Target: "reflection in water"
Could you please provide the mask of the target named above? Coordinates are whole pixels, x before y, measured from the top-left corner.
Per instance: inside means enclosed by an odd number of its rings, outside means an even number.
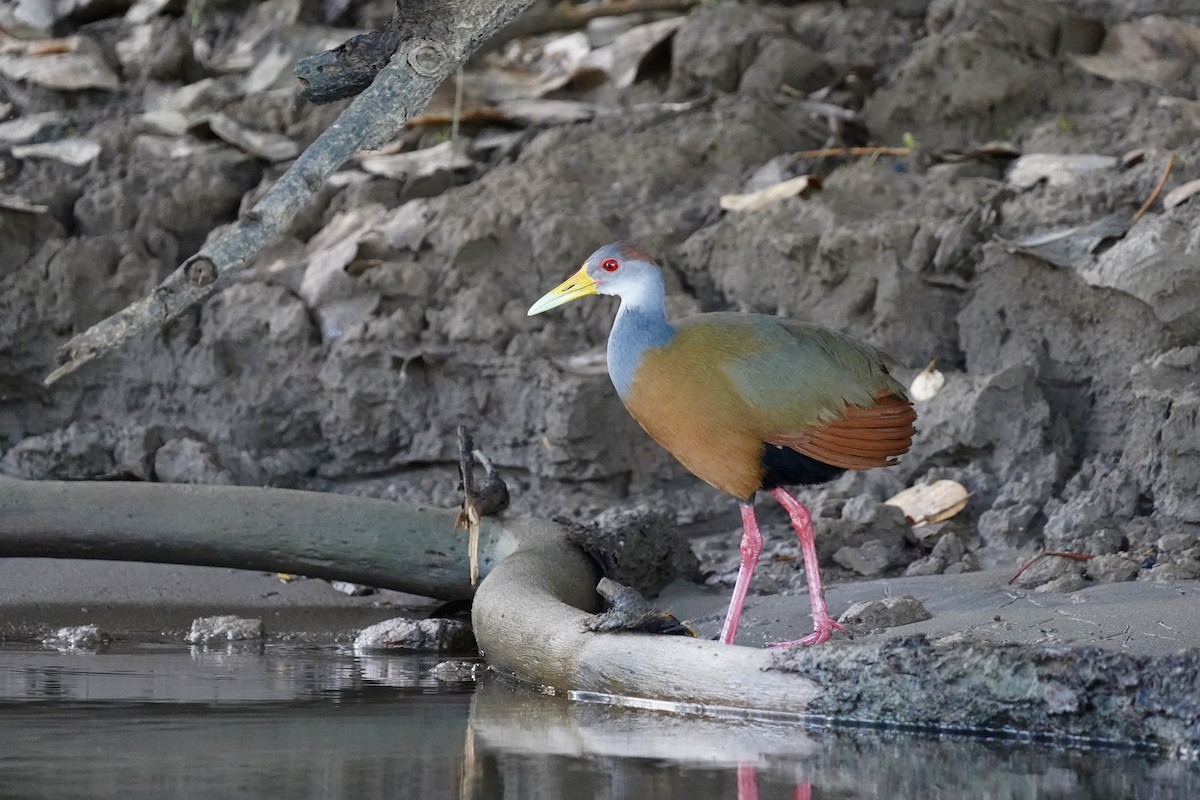
[[[428,676],[434,657],[360,656],[348,651],[271,645],[215,649],[141,646],[92,654],[0,646],[0,797],[239,798],[275,797],[460,799],[599,798],[606,800],[704,800],[708,798],[1030,798],[1200,798],[1200,767],[1117,752],[1064,751],[1009,743],[921,738],[896,734],[809,732],[791,723],[709,719],[566,701],[490,680],[472,694],[468,684],[443,684]]]

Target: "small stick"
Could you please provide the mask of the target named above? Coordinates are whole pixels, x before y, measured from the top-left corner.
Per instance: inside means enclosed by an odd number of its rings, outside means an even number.
[[[511,116],[499,108],[475,108],[461,111],[458,115],[458,123],[512,122]],[[415,116],[406,121],[405,125],[409,128],[450,124],[454,125],[455,115],[442,112],[430,112]]]
[[[494,465],[480,450],[475,449],[471,435],[464,426],[459,426],[458,433],[460,454],[459,471],[463,494],[462,506],[455,520],[454,528],[468,530],[468,551],[471,585],[478,586],[479,576],[480,521],[483,517],[497,514],[507,508],[510,498],[508,489]],[[474,468],[476,463],[480,464],[486,472],[483,482],[477,486],[475,481]]]
[[[457,143],[459,132],[460,122],[463,112],[464,72],[461,64],[456,73],[455,94],[451,126],[450,139],[452,143]]]
[[[1013,584],[1026,570],[1045,557],[1058,557],[1081,561],[1086,561],[1092,559],[1092,555],[1064,552],[1042,552],[1024,564],[1012,577],[1008,582],[1009,585]]]
[[[797,152],[794,156],[798,158],[820,158],[844,156],[907,156],[911,154],[911,148],[907,147],[879,146],[865,146],[863,147],[845,147],[825,148]]]
[[[1169,154],[1166,166],[1160,178],[1149,197],[1132,217],[1129,224],[1131,224],[1140,219],[1158,199],[1162,193],[1168,178],[1172,171],[1176,160],[1176,153],[1172,150]]]

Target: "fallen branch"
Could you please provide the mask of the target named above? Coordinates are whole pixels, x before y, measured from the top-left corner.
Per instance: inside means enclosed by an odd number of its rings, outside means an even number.
[[[45,384],[50,385],[102,355],[116,349],[136,335],[166,323],[227,285],[235,274],[273,236],[282,230],[335,170],[359,150],[376,148],[394,137],[406,120],[425,107],[436,88],[485,41],[531,4],[534,0],[462,0],[453,4],[432,0],[403,0],[404,35],[388,65],[379,72],[375,80],[292,165],[254,206],[214,242],[189,258],[146,297],[79,334],[59,348],[55,358],[60,365],[47,376]]]

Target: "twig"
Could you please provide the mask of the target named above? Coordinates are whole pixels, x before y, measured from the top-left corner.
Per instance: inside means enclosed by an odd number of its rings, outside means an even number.
[[[1173,169],[1176,159],[1176,153],[1172,150],[1169,154],[1166,166],[1160,178],[1149,197],[1132,217],[1129,224],[1131,224],[1140,219],[1160,196]]]
[[[820,158],[846,156],[907,156],[911,154],[911,148],[907,147],[873,146],[864,146],[860,147],[837,147],[803,151],[793,154],[797,158]]]
[[[460,455],[459,468],[460,481],[463,492],[463,499],[461,508],[454,522],[454,529],[464,529],[468,531],[468,555],[471,586],[477,586],[479,578],[478,552],[480,515],[477,508],[473,469],[474,465],[473,455],[474,449],[472,437],[463,425],[457,428]]]
[[[1026,570],[1045,557],[1058,557],[1081,561],[1091,560],[1094,556],[1086,554],[1063,552],[1043,552],[1036,555],[1022,566],[1008,581],[1009,585],[1013,584]]]
[[[508,489],[492,462],[479,450],[475,449],[471,435],[464,426],[458,426],[458,436],[460,457],[459,464],[460,481],[463,492],[463,502],[454,522],[454,528],[468,530],[468,555],[470,570],[471,586],[477,585],[479,577],[479,534],[482,517],[494,515],[507,508],[509,501]],[[477,489],[474,478],[474,468],[476,461],[485,468],[485,481]]]
[[[136,335],[162,325],[226,286],[235,274],[269,239],[289,224],[328,176],[359,150],[376,148],[396,135],[407,118],[426,106],[435,89],[485,41],[531,4],[534,0],[461,0],[453,4],[432,0],[403,0],[404,39],[376,79],[294,163],[255,206],[215,241],[187,260],[146,297],[84,331],[60,347],[55,357],[60,365],[44,381],[48,386],[98,357],[116,349]]]
[[[476,108],[463,110],[458,116],[459,123],[478,123],[513,122],[512,117],[505,110],[498,108]],[[431,112],[421,114],[408,119],[405,124],[409,128],[425,127],[439,125],[453,125],[455,121],[455,114]]]
[[[451,142],[456,143],[458,138],[461,118],[463,110],[464,80],[464,74],[463,69],[460,65],[456,73],[455,80],[455,92],[452,121],[451,125],[450,138]]]

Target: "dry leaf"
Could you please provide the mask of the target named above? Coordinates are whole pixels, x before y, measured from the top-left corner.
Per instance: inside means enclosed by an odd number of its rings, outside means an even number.
[[[25,115],[6,122],[0,122],[0,143],[9,144],[22,144],[40,136],[47,128],[66,125],[70,122],[67,116],[59,112],[50,111]]]
[[[805,175],[775,184],[759,191],[746,194],[732,194],[722,196],[719,201],[720,208],[727,211],[754,212],[768,207],[784,199],[796,196],[805,196],[821,189],[822,185],[821,177],[810,175]]]
[[[1030,188],[1044,180],[1051,186],[1069,185],[1085,173],[1097,170],[1110,169],[1118,165],[1118,158],[1094,154],[1071,155],[1065,154],[1028,154],[1017,158],[1012,164],[1008,173],[1008,182],[1020,188]]]
[[[909,389],[910,399],[920,402],[928,400],[935,396],[945,384],[946,380],[942,372],[936,369],[937,358],[930,361],[926,368],[921,371],[913,380]]]
[[[414,151],[392,154],[381,154],[366,152],[356,154],[355,158],[365,172],[394,179],[427,177],[443,170],[455,170],[470,167],[475,163],[471,158],[457,149],[453,141],[446,141],[433,147]]]
[[[1124,214],[1113,214],[1086,225],[1054,230],[1050,232],[1028,236],[1009,244],[1009,250],[1033,256],[1060,267],[1073,267],[1089,261],[1101,244],[1110,239],[1117,239],[1125,236],[1130,219]]]
[[[1174,189],[1166,194],[1162,201],[1165,209],[1171,209],[1188,201],[1200,191],[1200,179],[1196,179],[1188,182]]]
[[[140,116],[141,121],[155,133],[170,136],[183,136],[190,130],[197,127],[195,119],[176,111],[162,110],[160,111],[149,111]]]
[[[296,157],[301,151],[300,146],[286,136],[254,130],[243,125],[220,112],[209,115],[207,121],[214,134],[223,140],[247,153],[271,162],[285,161]]]
[[[591,120],[600,113],[600,109],[596,104],[576,101],[541,99],[530,99],[526,100],[510,100],[500,103],[496,110],[512,123],[522,125],[552,125],[569,124]]]
[[[596,50],[582,64],[603,70],[617,87],[625,88],[633,84],[647,61],[662,46],[673,37],[686,19],[682,15],[653,22],[635,27],[618,35],[611,44]]]
[[[120,81],[103,57],[98,44],[86,37],[76,36],[59,39],[20,41],[0,34],[0,73],[13,80],[25,81],[48,88],[59,90],[103,89],[116,91],[120,86]]]
[[[504,100],[538,98],[574,83],[595,84],[603,82],[608,77],[594,67],[584,65],[584,61],[593,53],[586,34],[577,32],[553,39],[539,47],[527,47],[528,43],[518,40],[510,42],[503,57],[491,57],[483,71],[468,72],[464,77],[464,93],[475,102],[499,102]],[[440,110],[440,105],[435,102],[429,105]]]
[[[582,32],[575,32],[551,41],[542,47],[540,62],[537,66],[542,79],[534,93],[537,97],[567,85],[592,50],[586,34]]]
[[[374,204],[339,213],[309,241],[299,257],[306,266],[297,293],[309,308],[314,309],[324,338],[329,341],[340,337],[349,326],[367,320],[378,305],[381,298],[379,293],[351,275],[347,268],[360,257],[360,245],[365,240],[379,237],[377,227],[387,213],[382,206]]]
[[[1145,148],[1137,148],[1122,155],[1119,161],[1122,169],[1128,169],[1143,162],[1153,151]]]
[[[1133,81],[1160,87],[1165,87],[1185,77],[1200,58],[1200,26],[1158,15],[1152,15],[1139,20],[1115,25],[1109,29],[1099,52],[1094,55],[1074,56],[1073,61],[1084,70],[1113,81]]]
[[[96,158],[101,152],[100,143],[80,137],[43,143],[14,146],[11,150],[13,156],[20,159],[33,158],[53,159],[74,166],[84,166]]]
[[[127,11],[125,17],[125,21],[135,24],[147,22],[164,10],[171,0],[137,0]]]
[[[48,213],[49,207],[44,205],[35,203],[21,196],[0,192],[0,208],[11,211],[34,214],[41,214]]]
[[[904,490],[887,500],[885,504],[900,508],[908,520],[916,527],[948,520],[963,510],[968,502],[969,494],[966,488],[960,483],[950,480],[940,480],[933,483],[914,486]]]
[[[417,253],[426,238],[429,219],[429,203],[423,199],[414,199],[389,212],[377,227],[383,239],[391,249],[407,249]]]
[[[1159,96],[1155,103],[1156,107],[1170,111],[1175,114],[1188,117],[1188,121],[1195,124],[1200,124],[1200,101],[1183,97],[1169,96]]]

